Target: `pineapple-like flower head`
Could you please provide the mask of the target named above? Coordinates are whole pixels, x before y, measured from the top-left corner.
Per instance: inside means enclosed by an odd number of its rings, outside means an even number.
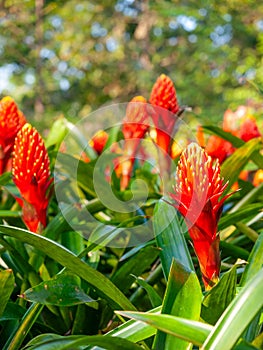
[[[22,112],[18,108],[14,100],[11,97],[7,96],[0,101],[0,174],[2,174],[6,169],[13,149],[15,138],[18,132],[26,122],[25,118]]]
[[[219,279],[220,266],[219,235],[217,231],[218,223],[224,202],[231,194],[222,196],[227,186],[220,174],[220,169],[218,160],[214,161],[200,146],[195,143],[191,143],[183,152],[178,163],[174,192],[170,194],[174,206],[181,214],[185,219],[189,234],[192,240],[195,252],[198,258],[204,284],[206,289],[211,288]]]
[[[153,121],[156,128],[157,136],[157,145],[163,149],[166,153],[170,153],[171,140],[173,136],[174,132],[174,128],[176,121],[176,115],[180,110],[174,85],[172,81],[169,77],[164,74],[161,74],[153,86],[150,97],[149,102],[155,107],[155,113],[152,114]]]
[[[42,138],[36,129],[27,123],[22,128],[18,133],[15,142],[13,155],[12,168],[13,181],[19,190],[21,197],[17,198],[16,199],[22,208],[22,218],[29,230],[33,232],[40,233],[46,225],[47,221],[47,209],[51,192],[51,185],[53,181],[50,175],[50,163],[47,151]]]

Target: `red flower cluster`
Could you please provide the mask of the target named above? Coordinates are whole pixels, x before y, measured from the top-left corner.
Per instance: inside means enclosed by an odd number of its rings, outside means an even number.
[[[41,233],[42,229],[46,226],[47,216],[47,208],[49,203],[50,193],[50,186],[53,180],[50,176],[49,163],[49,158],[43,141],[36,129],[29,124],[25,124],[20,131],[19,131],[15,140],[12,165],[13,180],[20,192],[22,198],[15,198],[22,207],[22,217],[26,225],[31,232]]]
[[[153,86],[150,96],[149,102],[154,108],[149,109],[147,106],[147,101],[143,96],[138,96],[131,100],[127,107],[126,115],[123,121],[123,125],[122,129],[125,141],[123,154],[117,165],[118,174],[121,173],[121,189],[123,190],[127,188],[131,175],[135,157],[140,141],[149,129],[149,118],[152,118],[156,131],[156,144],[159,146],[163,153],[161,156],[162,163],[160,167],[162,172],[169,170],[172,153],[172,139],[174,135],[174,131],[177,115],[180,110],[176,95],[176,91],[172,81],[168,76],[162,74],[157,80]],[[121,170],[120,167],[120,160],[122,163]]]
[[[220,169],[218,159],[214,162],[201,147],[192,142],[182,153],[178,164],[174,189],[174,193],[169,194],[174,201],[173,205],[183,216],[187,225],[199,263],[205,288],[209,289],[218,281],[220,268],[220,258],[219,243],[220,239],[217,230],[218,222],[222,211],[223,203],[231,194],[222,197],[227,185],[220,176]]]
[[[223,124],[223,130],[230,133],[246,142],[252,139],[252,138],[261,137],[261,134],[257,125],[255,118],[248,113],[248,109],[244,106],[240,106],[235,112],[228,110],[224,113]],[[207,144],[205,148],[206,152],[214,159],[218,159],[221,164],[227,157],[233,153],[235,149],[231,143],[217,136],[212,135],[208,140]]]
[[[15,138],[18,132],[26,122],[25,118],[22,112],[18,108],[14,100],[8,96],[3,98],[0,102],[0,174],[10,169],[9,164],[11,153],[12,153],[15,140]]]
[[[117,173],[120,173],[121,179],[120,186],[121,190],[125,190],[129,184],[137,151],[141,141],[144,137],[146,133],[149,129],[149,119],[147,111],[147,102],[145,98],[141,96],[135,96],[128,104],[126,110],[126,114],[123,120],[122,126],[122,130],[124,138],[124,147],[123,151],[122,156],[118,158],[116,167]]]

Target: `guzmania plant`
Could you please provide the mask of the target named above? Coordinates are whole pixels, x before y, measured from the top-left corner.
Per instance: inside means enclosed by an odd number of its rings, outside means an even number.
[[[190,139],[181,126],[184,119],[196,118],[190,113],[181,117],[184,108],[179,106],[175,86],[169,77],[162,74],[153,85],[148,99],[138,96],[120,108],[122,115],[121,123],[86,137],[84,128],[74,126],[64,116],[55,121],[44,140],[37,129],[28,123],[11,97],[4,97],[0,102],[1,189],[0,234],[0,348],[4,350],[63,349],[85,350],[96,349],[214,350],[249,350],[262,349],[263,266],[263,236],[262,131],[258,121],[262,116],[262,110],[256,108],[242,115],[238,112],[225,112],[223,127],[212,125],[201,125],[196,140]],[[185,148],[177,144],[178,137],[184,139]],[[147,191],[143,192],[140,186],[142,180]],[[235,125],[228,120],[232,115]]]

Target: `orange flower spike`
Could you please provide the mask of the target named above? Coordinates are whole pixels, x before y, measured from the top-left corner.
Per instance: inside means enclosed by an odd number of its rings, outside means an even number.
[[[222,211],[223,203],[231,194],[221,197],[228,183],[223,184],[223,180],[220,176],[220,169],[218,159],[214,162],[201,147],[192,142],[184,151],[181,156],[177,167],[176,182],[174,192],[169,195],[174,201],[173,206],[184,216],[188,229],[199,263],[205,288],[208,290],[218,281],[220,268],[220,256],[219,245],[220,239],[217,230],[218,222]]]
[[[176,95],[176,91],[174,87],[174,85],[172,81],[169,77],[164,74],[161,74],[153,86],[151,93],[150,99],[150,103],[155,106],[161,107],[172,112],[174,114],[175,114],[179,111],[179,107]],[[168,122],[169,125],[170,121],[168,120],[164,120],[164,122]]]
[[[176,117],[172,115],[178,113],[180,109],[177,99],[176,92],[174,85],[172,81],[169,77],[164,74],[161,74],[153,86],[151,93],[149,102],[154,106],[162,108],[156,110],[152,117],[156,128],[157,134],[157,145],[163,149],[166,153],[170,154],[171,148],[171,140],[174,132],[174,128],[176,120]]]
[[[124,148],[123,155],[120,160],[119,165],[121,172],[121,190],[125,190],[128,186],[131,176],[136,154],[139,145],[141,140],[149,129],[149,123],[147,109],[147,102],[145,98],[141,96],[136,96],[128,103],[125,116],[123,120],[122,129],[123,134],[124,138]]]
[[[26,121],[24,116],[22,112],[18,110],[17,105],[11,97],[8,96],[3,98],[0,102],[0,175],[5,171],[12,152],[15,139],[17,133],[22,127]]]
[[[39,234],[46,225],[47,215],[46,215],[50,194],[50,187],[53,180],[50,176],[49,164],[50,165],[49,159],[43,140],[37,130],[29,124],[25,124],[22,129],[18,132],[15,142],[13,156],[12,168],[13,180],[20,192],[22,198],[17,198],[18,203],[22,206],[22,217],[28,229]]]

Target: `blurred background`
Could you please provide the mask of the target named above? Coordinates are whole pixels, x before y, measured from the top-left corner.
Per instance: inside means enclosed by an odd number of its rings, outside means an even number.
[[[210,1],[118,0],[91,1],[61,0],[56,1],[46,0],[0,0],[0,98],[6,95],[11,95],[29,120],[40,128],[49,128],[52,122],[62,114],[67,118],[74,122],[102,106],[109,104],[129,101],[134,96],[139,94],[148,99],[154,82],[161,73],[167,74],[174,82],[180,104],[191,106],[194,114],[201,121],[217,122],[221,120],[224,112],[227,108],[235,109],[240,104],[262,105],[263,71],[263,2],[248,0]]]

